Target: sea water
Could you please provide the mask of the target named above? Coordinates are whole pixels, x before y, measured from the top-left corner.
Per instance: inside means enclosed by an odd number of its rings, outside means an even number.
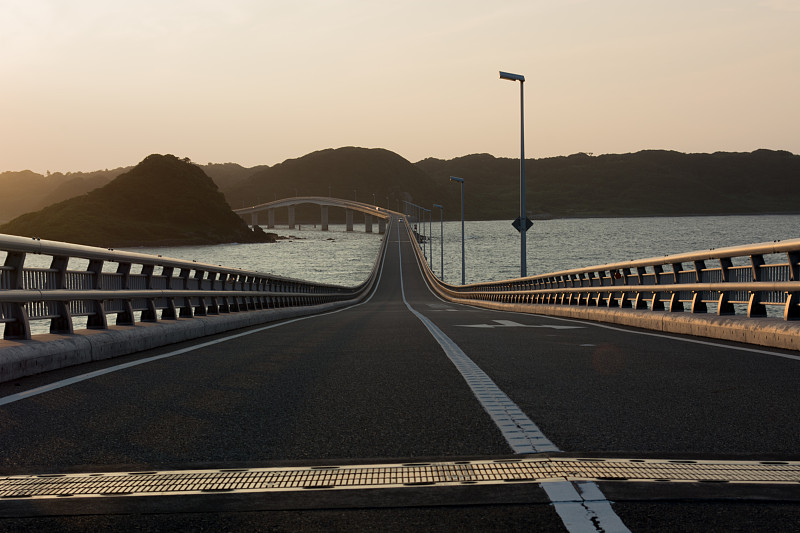
[[[566,219],[536,221],[527,234],[527,262],[528,276],[615,262],[658,257],[679,253],[787,239],[800,238],[800,215],[766,215],[756,216],[659,217]],[[133,248],[129,250],[251,270],[300,279],[349,286],[365,281],[376,259],[382,236],[376,233],[368,234],[356,223],[354,232],[345,232],[345,225],[332,225],[327,233],[306,225],[296,229],[280,228],[266,230],[287,238],[272,244],[236,244],[149,248]],[[520,237],[509,221],[467,221],[464,228],[465,278],[467,283],[493,281],[520,277]],[[425,224],[424,233],[432,238],[424,249],[435,273],[441,277],[442,256],[440,243],[444,242],[444,280],[457,285],[461,282],[461,221],[433,222]],[[423,224],[416,224],[418,232]]]
[[[659,217],[564,219],[536,221],[527,234],[527,274],[533,275],[616,262],[657,257],[700,250],[800,238],[800,215],[762,215],[754,216]],[[344,225],[331,225],[327,233],[311,225],[289,228],[264,229],[286,238],[275,243],[126,248],[132,251],[249,270],[285,277],[346,286],[355,286],[367,278],[375,262],[383,235],[366,232],[356,219],[355,231],[347,232]],[[465,283],[493,281],[520,277],[520,237],[509,221],[466,221],[464,229]],[[461,284],[461,221],[425,223],[424,234],[432,237],[425,247],[428,260],[437,276],[442,277],[442,241],[444,245],[444,281],[453,284]],[[28,254],[25,267],[49,267],[50,257]],[[71,260],[69,269],[85,269],[86,261]],[[33,321],[34,329],[47,328],[46,321]],[[115,264],[106,265],[106,270],[114,271]],[[6,258],[0,251],[0,261]]]

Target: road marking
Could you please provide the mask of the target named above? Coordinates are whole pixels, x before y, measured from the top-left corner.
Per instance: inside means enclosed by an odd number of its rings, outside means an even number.
[[[621,533],[630,531],[615,513],[595,482],[587,482],[573,483],[568,481],[539,484],[547,494],[564,524],[570,532],[589,532],[594,533],[599,531],[608,533],[615,532]]]
[[[534,328],[546,328],[559,330],[574,329],[584,329],[586,326],[571,326],[549,325],[533,325],[523,324],[508,320],[492,320],[497,324],[482,324],[456,325],[459,327],[484,328],[500,328],[511,327]]]
[[[401,295],[408,309],[420,319],[461,373],[480,402],[498,426],[515,453],[527,453],[526,448],[530,447],[534,452],[560,451],[499,387],[448,337],[431,321],[412,307],[405,298],[402,267],[402,252],[400,246],[400,229],[398,224],[398,247],[400,262]],[[609,502],[594,482],[579,483],[582,496],[578,494],[571,482],[557,483],[539,483],[550,499],[569,533],[631,533],[614,511]],[[516,322],[495,319],[501,326],[487,325],[491,327],[518,327]],[[425,285],[432,294],[443,302],[431,289],[426,280]],[[547,489],[554,485],[559,485],[557,489]],[[421,267],[418,261],[418,267],[423,278]],[[524,444],[526,438],[530,444]]]
[[[550,451],[560,451],[503,391],[463,352],[459,346],[426,317],[414,309],[406,299],[404,288],[400,236],[400,229],[398,224],[398,248],[399,256],[401,293],[403,301],[409,310],[413,314],[422,322],[462,375],[480,403],[501,431],[505,439],[515,453],[534,453]]]
[[[662,333],[625,329],[599,322],[570,318],[566,318],[543,314],[487,308],[463,303],[454,303],[456,305],[468,308],[475,311],[486,311],[494,313],[503,313],[530,317],[535,316],[550,320],[584,324],[588,326],[593,326],[629,334],[642,335],[714,347],[765,355],[800,361],[800,356],[761,349],[724,344],[685,337],[679,337]],[[431,294],[436,298],[445,303],[452,303],[444,299],[432,289],[426,279],[426,286]],[[420,273],[425,279],[420,266]]]
[[[232,335],[151,357],[117,365],[55,382],[32,389],[0,398],[0,406],[6,405],[21,400],[42,394],[111,373],[155,361],[179,355],[224,342],[296,322],[337,313],[368,303],[377,291],[382,278],[383,267],[381,266],[378,278],[368,298],[356,304],[325,313],[304,316],[269,325]],[[388,247],[388,240],[381,261],[383,265]]]
[[[800,361],[800,356],[791,354],[786,354],[762,349],[731,345],[685,337],[679,337],[667,334],[654,332],[626,329],[603,323],[571,318],[567,318],[514,311],[505,311],[481,308],[475,308],[477,309],[528,316],[534,315],[553,320],[567,322],[578,323],[624,333],[647,336],[672,340],[713,347],[773,356]]]

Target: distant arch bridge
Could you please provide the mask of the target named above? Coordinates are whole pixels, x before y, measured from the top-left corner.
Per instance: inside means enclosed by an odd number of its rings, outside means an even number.
[[[275,228],[275,210],[283,208],[288,208],[288,228],[295,228],[295,207],[299,205],[312,204],[320,206],[321,229],[327,232],[329,228],[328,219],[328,209],[332,207],[345,209],[346,231],[353,231],[353,212],[359,212],[364,214],[364,226],[367,233],[373,233],[373,219],[377,219],[379,233],[385,233],[386,223],[390,216],[391,212],[377,206],[355,201],[337,198],[308,196],[309,197],[292,197],[234,210],[234,212],[246,220],[249,213],[250,217],[250,224],[254,226],[258,224],[258,213],[267,212],[267,228]]]

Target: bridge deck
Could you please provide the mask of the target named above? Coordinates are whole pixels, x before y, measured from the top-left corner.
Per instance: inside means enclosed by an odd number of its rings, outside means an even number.
[[[380,282],[369,300],[346,310],[218,336],[137,355],[44,374],[0,385],[0,470],[6,477],[49,474],[246,469],[425,462],[490,461],[502,457],[560,457],[563,453],[648,459],[783,462],[797,458],[800,363],[791,352],[756,350],[731,343],[704,341],[584,322],[478,309],[440,301],[425,286],[406,231],[395,224],[391,230]],[[63,523],[128,528],[157,524],[189,528],[205,520],[226,527],[253,523],[254,516],[231,518],[230,512],[256,511],[262,526],[344,528],[381,524],[387,529],[514,529],[531,528],[572,530],[570,512],[609,531],[623,523],[633,531],[691,516],[698,531],[707,530],[702,520],[759,520],[750,529],[778,530],[800,516],[798,485],[794,479],[760,493],[773,503],[728,504],[742,495],[704,490],[687,499],[664,497],[663,480],[626,492],[613,485],[612,476],[589,476],[590,487],[564,475],[563,484],[548,484],[533,476],[522,484],[405,487],[409,492],[386,491],[362,500],[331,501],[326,488],[274,506],[262,497],[206,492],[189,499],[174,495],[139,498],[92,498],[94,504],[48,506],[29,498],[0,498],[0,530],[51,526],[54,515],[74,515]],[[92,377],[87,373],[156,356],[166,357]],[[311,514],[275,514],[275,509],[319,509]],[[138,514],[136,521],[99,517]],[[681,494],[701,482],[684,479]]]

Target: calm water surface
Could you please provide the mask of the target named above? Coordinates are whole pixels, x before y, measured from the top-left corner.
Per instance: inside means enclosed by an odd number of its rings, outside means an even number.
[[[685,252],[779,240],[800,238],[800,215],[776,215],[772,216],[742,216],[567,219],[537,221],[528,233],[527,248],[528,274],[533,275],[614,262],[655,257]],[[146,248],[127,248],[132,251],[244,269],[299,279],[349,286],[357,285],[366,279],[376,259],[381,241],[379,233],[367,234],[357,224],[354,232],[345,232],[345,225],[332,225],[327,233],[308,226],[297,229],[278,228],[270,231],[291,239],[271,244],[235,244]],[[519,277],[519,235],[508,221],[469,221],[465,223],[466,283],[501,280]],[[444,280],[457,285],[461,280],[461,222],[444,222]],[[436,274],[440,275],[441,254],[440,223],[434,222],[426,233],[432,233],[432,254],[426,245],[426,251]],[[48,267],[50,258],[31,254],[26,259],[26,267]],[[49,326],[45,321],[33,321],[32,326],[36,333],[45,332]],[[85,269],[87,261],[71,260],[69,269]],[[104,268],[113,272],[116,267],[112,262]],[[77,319],[76,328],[84,326]]]
[[[800,238],[800,215],[561,219],[535,222],[527,237],[528,274],[532,275],[613,262],[647,258],[706,249],[788,239]],[[273,244],[243,244],[158,248],[136,248],[131,250],[270,273],[288,277],[345,285],[355,285],[367,278],[376,257],[381,237],[377,234],[367,234],[356,223],[355,232],[345,232],[345,225],[331,225],[329,233],[316,230],[306,225],[302,230],[282,228],[268,230],[294,239]],[[467,221],[465,225],[466,283],[519,278],[519,234],[508,221]],[[450,283],[461,283],[461,222],[444,222],[444,280]],[[431,225],[434,272],[441,273],[440,223],[435,221]]]

